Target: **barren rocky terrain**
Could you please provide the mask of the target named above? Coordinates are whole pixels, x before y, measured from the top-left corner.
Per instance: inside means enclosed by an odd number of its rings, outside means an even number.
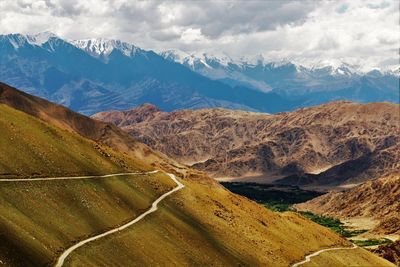
[[[372,233],[384,235],[394,235],[400,237],[400,173],[393,173],[374,180],[365,182],[362,184],[344,192],[331,192],[313,199],[304,203],[294,205],[297,209],[311,211],[315,213],[332,216],[344,219],[349,218],[370,218],[375,222],[372,226]]]
[[[94,115],[93,118],[117,125],[139,140],[179,161],[209,173],[214,177],[263,182],[273,182],[303,186],[326,187],[331,188],[340,186],[349,187],[367,180],[377,178],[389,171],[399,168],[400,136],[400,105],[385,103],[360,104],[346,101],[339,101],[286,113],[279,113],[275,115],[219,109],[183,110],[172,112],[164,112],[152,105],[147,104],[131,110],[103,112]]]

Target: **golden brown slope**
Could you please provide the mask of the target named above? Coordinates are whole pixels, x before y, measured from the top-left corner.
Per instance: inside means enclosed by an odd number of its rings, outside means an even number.
[[[143,221],[143,231],[137,232],[135,226],[115,236],[110,236],[111,242],[118,242],[116,247],[111,243],[88,244],[84,249],[92,252],[82,258],[77,255],[70,258],[77,265],[90,265],[103,256],[95,251],[104,251],[105,262],[114,262],[132,261],[136,264],[162,264],[166,262],[174,264],[214,264],[216,260],[225,265],[240,263],[252,265],[285,265],[302,259],[306,253],[328,246],[338,246],[349,245],[347,241],[328,230],[294,214],[279,214],[271,212],[253,202],[228,192],[201,173],[192,172],[189,168],[184,181],[186,187],[166,202],[162,213],[157,213]],[[171,181],[161,175],[137,177],[113,177],[109,179],[14,182],[3,182],[0,192],[0,248],[0,260],[12,266],[35,266],[49,264],[62,251],[71,244],[95,234],[122,224],[146,209],[159,194],[171,187]],[[44,134],[44,138],[38,138],[34,144],[28,142],[26,146],[35,151],[40,151],[49,145],[48,139],[55,138],[68,149],[76,141],[69,141],[69,137],[57,139],[58,135],[46,134],[46,128],[67,135],[76,135],[49,123],[38,120],[27,114],[7,107],[1,111],[10,114],[11,121],[6,124],[19,123],[18,128],[33,127],[33,136]],[[14,145],[12,138],[2,138],[4,149],[8,149]],[[51,161],[51,156],[44,149],[42,163],[46,167],[46,159]],[[80,136],[75,139],[90,144],[92,141]],[[13,168],[12,161],[5,161],[5,169]],[[17,156],[14,151],[7,154],[11,159]],[[118,244],[120,236],[129,237]],[[80,150],[84,157],[89,155],[86,150]],[[362,260],[358,254],[354,253],[351,257]],[[70,159],[67,153],[63,155],[66,162]],[[132,236],[143,235],[142,239],[132,238]],[[23,136],[20,130],[15,137]],[[132,157],[133,161],[141,161]],[[163,166],[169,166],[166,161]],[[31,119],[32,123],[25,123]]]
[[[302,185],[315,183],[316,185],[354,183],[377,177],[388,170],[398,168],[399,156],[400,106],[396,104],[382,103],[359,104],[350,102],[334,102],[328,104],[275,115],[218,109],[194,110],[184,110],[168,113],[160,111],[152,105],[145,105],[133,110],[104,112],[94,115],[96,119],[114,123],[142,142],[176,159],[208,172],[216,177],[233,176],[262,176],[261,181],[268,181],[268,178],[279,178],[294,175],[283,182]],[[327,177],[322,175],[313,175],[302,177],[304,173],[319,173],[336,166]],[[349,170],[353,171],[347,175],[342,175]],[[338,180],[339,175],[343,180]]]
[[[0,176],[15,177],[44,176],[82,175],[115,173],[119,172],[136,171],[150,168],[150,166],[144,162],[115,151],[109,147],[85,138],[75,133],[64,130],[50,124],[44,122],[34,117],[3,104],[0,104],[0,128],[1,132],[0,145]]]
[[[375,226],[372,230],[373,233],[384,235],[393,234],[400,238],[400,173],[393,173],[374,180],[365,182],[358,186],[343,192],[331,192],[313,199],[307,202],[294,205],[298,209],[311,211],[315,213],[333,216],[344,219],[361,217],[367,219],[371,219],[376,222]]]
[[[152,260],[150,265],[179,266],[287,266],[303,259],[304,255],[326,247],[339,246],[351,246],[348,242],[338,237],[331,231],[307,220],[294,213],[274,213],[249,201],[245,198],[233,194],[220,187],[213,187],[190,180],[184,180],[186,188],[163,203],[160,212],[155,214],[128,231],[107,239],[103,242],[97,242],[94,246],[79,249],[68,263],[72,266],[79,266],[79,262],[87,263],[92,262],[109,266],[121,265],[126,266],[142,266],[149,265],[148,260]],[[382,266],[390,266],[387,262],[372,255],[361,248],[358,252],[346,254],[347,262],[358,262],[352,266],[373,266],[375,262],[380,262]],[[112,256],[113,252],[110,248],[128,251],[131,256],[118,259]],[[332,254],[328,259],[342,258]],[[131,249],[136,248],[143,248],[150,247],[151,249]]]
[[[64,107],[50,102],[44,99],[30,95],[0,82],[0,102],[21,111],[31,115],[51,124],[83,136],[96,142],[110,147],[120,152],[125,153],[132,157],[145,160],[148,163],[158,166],[167,163],[171,165],[180,166],[177,163],[161,154],[138,142],[126,133],[113,125],[112,124],[100,122],[70,110]]]

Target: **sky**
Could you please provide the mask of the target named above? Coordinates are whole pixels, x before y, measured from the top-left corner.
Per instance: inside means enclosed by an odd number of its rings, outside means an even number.
[[[204,52],[216,54],[225,53],[233,58],[250,57],[260,55],[269,60],[287,59],[309,64],[328,62],[334,63],[342,61],[367,67],[392,68],[399,65],[400,31],[399,0],[349,1],[283,1],[241,1],[237,0],[193,1],[156,0],[150,1],[116,0],[0,0],[0,34],[14,33],[33,34],[45,31],[50,31],[66,39],[102,38],[119,39],[132,43],[142,48],[159,51],[171,49],[177,49],[189,52]]]

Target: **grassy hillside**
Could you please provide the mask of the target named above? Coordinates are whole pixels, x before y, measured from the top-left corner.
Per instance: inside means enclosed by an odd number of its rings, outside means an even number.
[[[214,187],[189,180],[184,180],[186,187],[161,204],[162,209],[142,221],[134,227],[113,236],[108,237],[101,241],[97,241],[90,246],[83,247],[74,252],[66,262],[66,266],[84,266],[92,264],[110,266],[144,266],[148,265],[185,266],[288,266],[292,263],[299,261],[307,254],[325,247],[338,246],[349,246],[351,244],[328,229],[320,226],[294,213],[275,213],[253,203],[242,197],[230,193],[220,187]],[[350,256],[367,266],[365,260],[358,259],[359,255],[368,258],[369,252],[360,249]],[[128,257],[114,257],[116,249],[123,255],[131,255]]]
[[[305,267],[309,267],[332,266],[390,266],[395,267],[395,265],[375,255],[371,255],[371,253],[361,248],[359,248],[352,250],[348,250],[328,251],[321,254],[315,257],[313,257],[311,261],[301,266]]]
[[[114,151],[108,147],[94,142],[74,133],[58,128],[29,115],[11,108],[3,104],[0,104],[0,127],[1,131],[0,146],[0,175],[12,177],[21,176],[50,176],[86,174],[96,174],[113,173],[125,170],[136,170],[146,168],[146,166],[141,162]]]
[[[39,181],[29,182],[2,182],[0,188],[0,262],[7,266],[43,266],[52,263],[61,252],[78,241],[122,224],[136,217],[149,207],[156,198],[173,187],[174,183],[165,175],[156,174],[151,176],[146,175],[78,180]]]
[[[167,163],[177,165],[177,163],[154,151],[145,145],[137,141],[128,134],[113,125],[95,120],[72,111],[62,106],[50,102],[44,99],[30,95],[0,82],[0,103],[21,111],[49,124],[79,135],[99,144],[104,145],[129,156],[135,159],[140,159],[157,166]]]

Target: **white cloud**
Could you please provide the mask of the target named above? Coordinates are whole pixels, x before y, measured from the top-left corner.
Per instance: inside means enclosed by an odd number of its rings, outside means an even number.
[[[341,59],[370,66],[383,67],[393,64],[399,58],[398,50],[400,45],[399,34],[399,1],[361,1],[354,0],[336,1],[177,1],[171,0],[157,1],[105,0],[1,0],[0,33],[34,33],[44,31],[51,31],[65,38],[74,39],[93,37],[119,38],[147,49],[163,50],[176,48],[187,51],[226,52],[233,57],[250,56],[262,53],[266,58],[293,58],[304,61]]]

